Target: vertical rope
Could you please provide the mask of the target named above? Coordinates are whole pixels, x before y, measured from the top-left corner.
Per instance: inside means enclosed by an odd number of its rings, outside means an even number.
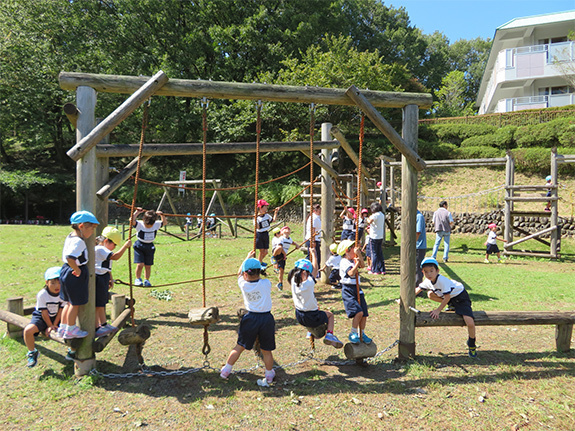
[[[260,151],[261,129],[261,110],[263,104],[261,100],[258,100],[256,104],[256,111],[257,115],[256,126],[256,164],[255,187],[254,212],[254,228],[253,249],[254,253],[256,250],[257,221],[258,211],[258,206],[257,206],[259,191],[259,171]]]
[[[135,179],[133,196],[132,200],[130,222],[128,238],[132,238],[132,233],[133,225],[135,220],[134,216],[138,187],[143,150],[143,146],[145,138],[145,133],[147,126],[149,114],[149,110],[150,100],[149,102],[144,104],[144,111],[142,121],[141,136],[139,148]],[[132,327],[135,327],[134,312],[135,314],[133,295],[131,256],[131,246],[128,250],[129,283],[130,285],[130,301],[129,305],[131,313],[130,314]]]
[[[202,115],[203,146],[202,157],[202,306],[206,308],[206,282],[205,278],[206,244],[206,177],[207,143],[207,110],[209,102],[205,97],[201,99]]]
[[[311,252],[312,248],[315,248],[315,231],[313,225],[313,219],[314,179],[314,138],[315,130],[314,132],[315,120],[315,104],[311,103],[309,108],[310,110],[310,174],[310,212],[309,219],[310,227],[309,252],[311,258]]]
[[[362,154],[364,139],[364,132],[365,116],[363,113],[361,117],[359,139],[358,172],[357,188],[356,205],[356,223],[358,223],[361,212],[361,187],[362,183],[361,179],[362,173]],[[356,272],[356,282],[357,298],[359,303],[361,303],[360,298],[360,287],[358,282],[360,278]],[[356,226],[356,231],[355,246],[358,247],[359,246],[358,241],[359,239],[357,225]],[[361,340],[362,334],[362,330],[360,325],[358,328],[358,332]]]

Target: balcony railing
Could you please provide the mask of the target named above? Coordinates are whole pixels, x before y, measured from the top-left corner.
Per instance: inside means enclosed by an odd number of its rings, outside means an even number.
[[[497,112],[510,112],[529,109],[538,109],[563,106],[575,104],[575,94],[569,93],[570,94],[549,95],[521,97],[500,100],[497,106]]]

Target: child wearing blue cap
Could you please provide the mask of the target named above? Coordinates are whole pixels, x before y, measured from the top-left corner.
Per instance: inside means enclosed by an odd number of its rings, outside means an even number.
[[[549,174],[546,178],[546,186],[549,187],[547,193],[546,192],[546,197],[550,197],[552,193],[551,191],[551,187],[553,186],[552,180],[552,176],[550,175]],[[550,212],[551,210],[551,201],[548,201],[545,208],[544,209],[546,212]]]
[[[272,305],[270,280],[260,278],[262,267],[260,261],[254,258],[256,251],[250,251],[238,271],[238,284],[241,290],[245,307],[248,312],[241,319],[236,346],[230,352],[226,364],[221,370],[220,376],[226,380],[230,375],[232,368],[244,350],[251,350],[258,337],[265,367],[265,378],[257,380],[258,386],[268,386],[273,382],[275,375],[273,368],[273,358],[272,351],[276,349],[275,336],[275,321],[271,311]]]
[[[301,259],[295,262],[295,266],[288,275],[288,281],[290,282],[292,291],[292,298],[294,303],[296,320],[303,326],[309,328],[315,328],[327,323],[327,331],[324,340],[324,344],[331,345],[336,348],[343,348],[343,343],[333,334],[334,328],[334,316],[332,312],[319,310],[318,303],[314,293],[314,290],[316,282],[314,277],[317,276],[317,262],[315,250],[311,249],[310,254],[313,260]]]
[[[69,218],[73,232],[67,236],[63,248],[62,259],[64,263],[61,269],[60,278],[61,287],[60,296],[67,303],[62,313],[61,323],[58,329],[58,334],[66,339],[87,337],[88,333],[80,329],[76,324],[79,307],[88,303],[88,285],[89,275],[86,265],[88,261],[88,252],[85,240],[91,237],[99,223],[95,216],[90,211],[77,211]]]
[[[467,343],[469,357],[477,357],[476,346],[476,335],[474,319],[470,298],[462,283],[448,278],[439,274],[439,269],[437,260],[431,257],[423,260],[421,266],[425,279],[416,289],[416,296],[423,290],[427,290],[428,298],[440,304],[437,309],[430,312],[430,316],[434,319],[438,318],[441,311],[448,305],[454,308],[456,314],[461,315],[468,329],[469,337]]]
[[[60,267],[51,267],[45,271],[45,286],[38,293],[36,299],[36,307],[32,314],[31,322],[24,328],[23,337],[25,343],[28,349],[27,358],[27,366],[32,367],[36,366],[39,353],[35,346],[35,336],[43,331],[47,336],[52,331],[56,331],[61,318],[64,301],[59,297],[60,289]]]

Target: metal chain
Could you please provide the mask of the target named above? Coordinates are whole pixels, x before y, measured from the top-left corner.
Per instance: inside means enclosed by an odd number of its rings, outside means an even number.
[[[196,373],[203,370],[210,370],[220,373],[220,369],[211,367],[206,354],[206,358],[202,367],[193,368],[185,370],[163,371],[154,371],[150,369],[144,364],[140,364],[140,369],[138,372],[126,373],[102,373],[93,368],[89,374],[99,377],[112,379],[142,377],[157,377],[178,376]],[[304,359],[296,361],[283,365],[274,366],[275,369],[288,369],[312,361],[321,365],[336,366],[356,365],[356,360],[344,360],[340,361],[324,360],[315,357],[315,350],[311,350],[307,353],[303,353]],[[390,345],[377,353],[372,357],[366,359],[366,362],[373,362],[387,352],[399,344],[399,340],[396,340]],[[231,374],[244,374],[249,373],[262,367],[258,356],[256,354],[256,365],[249,368],[234,370]]]

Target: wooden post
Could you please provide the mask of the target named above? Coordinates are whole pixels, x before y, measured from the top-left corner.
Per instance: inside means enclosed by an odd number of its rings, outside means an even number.
[[[78,114],[78,111],[76,107],[73,103],[67,103],[63,105],[63,110],[68,119],[75,128],[76,126]]]
[[[570,351],[571,340],[573,328],[573,324],[572,323],[568,324],[557,324],[556,327],[555,333],[556,347],[557,351],[561,352],[566,353]]]
[[[114,294],[111,299],[112,304],[111,319],[113,321],[115,321],[120,315],[124,310],[126,307],[126,296],[123,294]]]
[[[96,164],[95,172],[96,176],[96,187],[99,188],[107,183],[109,179],[109,157],[96,157]],[[100,223],[97,230],[97,235],[101,234],[102,230],[108,225],[108,200],[96,199],[95,204],[96,206],[94,214]]]
[[[19,315],[23,315],[24,308],[23,305],[23,297],[13,297],[7,299],[7,311]],[[23,334],[23,328],[9,323],[7,325],[7,333],[10,338],[21,338]]]
[[[415,307],[415,281],[416,259],[416,224],[417,202],[417,181],[418,177],[416,167],[408,161],[407,157],[402,156],[402,206],[401,229],[400,290],[401,302],[399,313],[400,325],[398,360],[404,360],[415,357],[415,322],[414,313],[409,307]],[[418,106],[410,105],[403,108],[403,127],[402,134],[405,142],[413,152],[417,152],[418,132]]]
[[[329,258],[330,254],[329,248],[334,234],[334,222],[335,198],[332,186],[332,182],[338,180],[338,177],[332,178],[330,174],[326,170],[322,168],[321,173],[321,207],[322,209],[320,217],[323,233],[321,243],[321,252],[324,262]],[[332,127],[332,123],[322,123],[321,128],[321,140],[328,140]],[[332,162],[330,156],[331,150],[323,149],[321,151],[324,162],[332,170]],[[328,283],[328,274],[324,271],[320,272],[321,282]],[[317,266],[320,267],[319,261]]]
[[[504,215],[505,215],[505,222],[504,239],[508,242],[506,243],[511,243],[513,238],[513,218],[511,213],[513,209],[513,203],[512,199],[514,194],[513,189],[511,188],[514,184],[514,159],[512,153],[508,151],[506,157],[506,191]]]
[[[157,89],[164,85],[169,80],[162,70],[151,78],[127,99],[103,121],[96,127],[93,126],[88,133],[82,135],[82,138],[77,141],[76,145],[67,152],[68,156],[77,161],[82,157],[119,124],[133,112],[145,101],[155,93]],[[81,116],[83,113],[79,103],[77,105]]]
[[[77,360],[75,364],[75,373],[78,377],[89,374],[90,370],[94,368],[96,362],[92,349],[92,343],[95,331],[95,257],[94,253],[95,241],[94,236],[85,239],[88,252],[88,263],[85,267],[89,272],[89,296],[88,303],[80,307],[79,314],[79,321],[81,329],[88,331],[88,336],[83,339],[77,351]],[[77,160],[76,191],[76,210],[86,210],[96,214],[96,153],[94,147]],[[78,143],[91,132],[95,125],[95,110],[97,94],[93,88],[81,86],[77,88],[77,104],[79,115],[77,120],[76,139]]]
[[[551,151],[551,173],[553,188],[551,191],[551,195],[554,199],[551,200],[551,205],[550,226],[556,227],[558,223],[558,181],[557,174],[558,176],[557,149],[555,146]],[[553,259],[557,259],[558,239],[559,229],[554,229],[551,233],[550,242],[550,253],[553,257]]]
[[[220,203],[224,216],[228,216],[227,208],[225,204],[222,194],[218,191],[213,192],[218,195],[217,196],[217,197]],[[236,236],[232,222],[231,218],[227,218],[228,228],[229,226],[232,236]],[[212,180],[213,188],[217,188],[222,183],[215,181],[217,180]],[[221,225],[220,227],[220,239],[221,237]]]

